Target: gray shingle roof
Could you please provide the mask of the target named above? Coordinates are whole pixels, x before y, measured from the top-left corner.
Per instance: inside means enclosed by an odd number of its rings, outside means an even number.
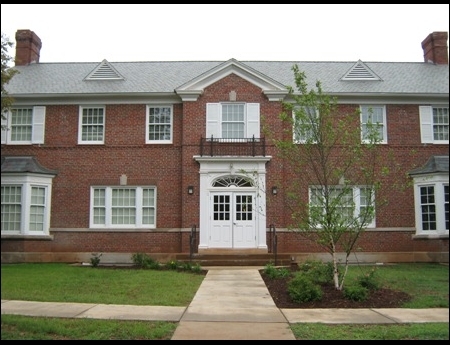
[[[32,173],[43,174],[56,175],[58,171],[45,168],[39,163],[35,157],[31,156],[1,156],[1,173]]]
[[[173,93],[175,89],[224,62],[224,61],[173,61],[169,62],[107,62],[125,79],[121,80],[85,80],[102,62],[84,63],[40,63],[15,67],[20,73],[15,75],[7,86],[7,90],[11,96],[66,94],[93,94],[128,93],[132,94]],[[449,66],[415,62],[363,62],[366,66],[382,80],[341,80],[357,62],[314,62],[240,61],[244,64],[284,85],[295,86],[292,69],[292,65],[297,64],[300,70],[305,72],[311,89],[315,87],[315,81],[320,80],[324,92],[334,94],[420,94],[449,95]]]
[[[431,156],[424,166],[421,167],[416,169],[411,170],[409,173],[410,176],[429,174],[434,173],[448,173],[449,171],[449,156]]]

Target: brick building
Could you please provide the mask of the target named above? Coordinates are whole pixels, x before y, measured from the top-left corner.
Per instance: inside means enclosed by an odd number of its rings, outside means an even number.
[[[337,97],[341,114],[361,110],[361,117],[355,118],[355,126],[361,126],[367,108],[374,109],[383,128],[380,151],[390,150],[401,174],[408,177],[410,184],[401,190],[391,188],[395,181],[387,179],[376,198],[388,201],[376,208],[376,217],[359,239],[354,260],[361,262],[448,262],[449,200],[448,182],[449,86],[447,32],[433,32],[421,42],[425,62],[330,62],[220,61],[128,62],[40,63],[41,40],[32,30],[17,30],[15,68],[19,71],[5,88],[15,103],[3,121],[1,165],[2,177],[2,262],[87,262],[93,253],[102,253],[102,262],[130,263],[132,254],[142,252],[162,261],[204,255],[276,255],[298,261],[313,257],[326,259],[329,255],[321,247],[288,229],[291,217],[287,203],[287,192],[293,176],[272,142],[264,136],[263,126],[267,126],[275,136],[283,137],[286,129],[278,115],[283,111],[281,101],[288,98],[287,86],[295,86],[292,65],[297,64],[311,82],[321,81],[324,92]],[[306,179],[300,190],[307,198],[311,187]]]

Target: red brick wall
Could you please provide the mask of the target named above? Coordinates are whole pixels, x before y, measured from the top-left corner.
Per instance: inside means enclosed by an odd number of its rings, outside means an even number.
[[[280,102],[269,102],[259,88],[236,75],[232,74],[206,88],[197,101],[174,105],[173,144],[145,145],[145,104],[122,104],[106,106],[106,133],[104,145],[78,145],[79,105],[47,105],[45,145],[2,145],[2,155],[34,155],[44,167],[57,170],[58,174],[53,181],[51,231],[54,241],[2,240],[2,251],[39,251],[60,252],[69,251],[96,252],[189,252],[189,232],[178,231],[199,224],[199,164],[193,158],[199,151],[200,138],[205,135],[206,103],[228,101],[230,91],[236,91],[238,102],[257,102],[261,104],[261,122],[280,135],[285,128],[279,119],[281,108]],[[377,208],[377,226],[385,228],[415,227],[413,189],[409,185],[392,193],[394,184],[399,176],[403,178],[408,171],[425,163],[431,155],[448,155],[448,145],[424,145],[420,143],[420,129],[418,105],[391,105],[387,104],[388,145],[380,145],[382,160],[379,164],[392,164],[391,169],[400,168],[400,174],[386,178],[383,182],[385,188],[380,191],[379,200],[386,198],[388,203]],[[119,185],[119,179],[122,174],[128,175],[128,185],[157,185],[157,230],[105,231],[86,230],[89,226],[89,203],[90,187],[94,185]],[[284,193],[294,178],[284,161],[277,156],[275,148],[268,139],[266,153],[274,158],[267,163],[266,187],[269,191],[275,184],[278,188],[278,195],[267,194],[267,226],[273,224],[279,229],[289,226],[291,216]],[[425,241],[412,239],[413,232],[370,231],[364,234],[358,244],[364,251],[379,251],[448,250],[448,240]],[[279,252],[320,251],[314,244],[285,233],[279,233]],[[340,105],[341,113],[350,113],[355,109],[355,105]],[[308,191],[308,181],[302,181],[301,192],[307,199]],[[59,228],[84,229],[83,231],[54,231]],[[186,188],[190,185],[194,186],[194,195],[188,195]],[[389,149],[393,151],[393,160],[387,160]]]
[[[128,175],[128,185],[156,185],[158,196],[157,226],[164,228],[181,228],[181,183],[180,179],[181,169],[181,142],[178,134],[173,144],[155,145],[145,144],[145,119],[146,109],[145,105],[106,105],[106,132],[104,145],[78,145],[78,105],[59,106],[49,105],[46,110],[46,122],[45,145],[21,146],[10,145],[2,146],[2,155],[34,155],[44,167],[57,170],[58,174],[53,181],[51,228],[89,228],[89,207],[90,187],[94,185],[119,185],[119,179],[122,174]],[[179,104],[174,106],[174,132],[179,134],[183,108]]]
[[[189,232],[132,231],[116,232],[65,232],[55,231],[53,240],[2,240],[1,247],[2,253],[18,252],[25,253],[29,252],[38,253],[93,253],[97,252],[106,253],[155,253],[189,253]],[[448,239],[414,239],[414,231],[367,231],[362,234],[354,247],[354,254],[375,252],[388,253],[432,252],[443,253],[448,252]],[[277,230],[277,250],[278,254],[289,253],[324,253],[324,249],[315,243],[313,239],[304,237],[297,233]]]

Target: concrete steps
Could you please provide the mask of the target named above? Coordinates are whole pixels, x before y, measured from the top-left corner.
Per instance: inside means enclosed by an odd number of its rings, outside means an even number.
[[[259,254],[206,254],[194,253],[191,258],[189,254],[178,254],[176,257],[177,261],[186,262],[197,263],[201,266],[264,266],[269,263],[279,266],[287,266],[291,264],[291,256],[288,254],[279,254],[275,256],[273,253]]]

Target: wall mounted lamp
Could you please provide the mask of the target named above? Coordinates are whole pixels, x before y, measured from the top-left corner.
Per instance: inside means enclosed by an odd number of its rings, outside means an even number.
[[[272,193],[273,195],[277,195],[278,191],[277,186],[273,186],[272,189]]]
[[[189,195],[192,195],[194,192],[194,186],[188,186],[188,187],[187,191]]]

